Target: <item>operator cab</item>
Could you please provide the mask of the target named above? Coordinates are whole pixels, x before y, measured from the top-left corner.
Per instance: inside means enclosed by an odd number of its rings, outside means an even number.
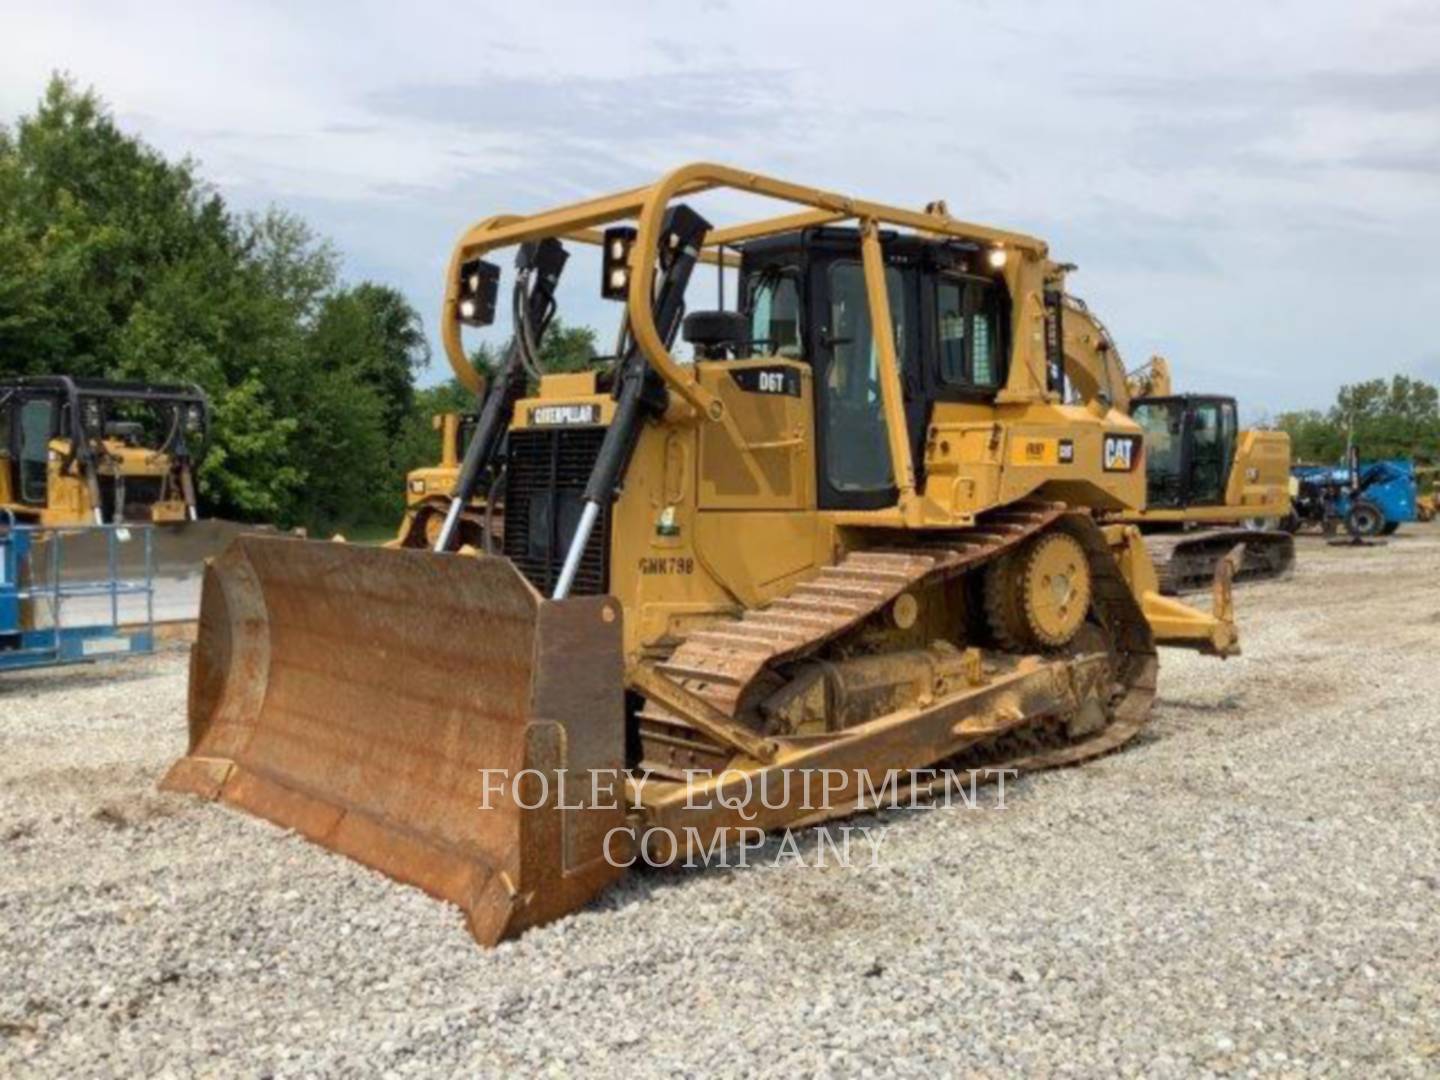
[[[61,418],[58,398],[46,395],[33,396],[16,389],[0,390],[0,467],[5,471],[3,486],[13,493],[11,499],[20,505],[43,508],[47,504],[49,451],[50,441],[59,434]]]
[[[66,492],[51,490],[52,453],[64,484],[90,484],[86,495],[105,521],[119,520],[116,515],[144,517],[167,490],[179,482],[178,471],[194,469],[203,454],[208,439],[208,405],[202,391],[192,386],[132,383],[55,376],[21,377],[0,381],[0,505],[28,518],[36,511],[53,511]],[[163,457],[175,476],[164,478],[152,475]]]
[[[1238,434],[1237,410],[1234,398],[1214,396],[1178,395],[1135,399],[1130,413],[1146,434],[1147,506],[1158,509],[1182,509],[1189,506],[1224,505]]]
[[[804,361],[811,367],[815,387],[819,506],[825,509],[875,509],[892,505],[896,499],[881,392],[879,361],[871,326],[858,230],[846,228],[818,228],[752,241],[741,248],[740,292],[744,319],[739,325],[749,340],[736,343],[736,354]],[[990,265],[981,246],[961,241],[940,241],[882,232],[889,303],[913,458],[923,483],[924,440],[935,401],[991,401],[1006,381],[1010,341],[1010,297],[999,268]]]

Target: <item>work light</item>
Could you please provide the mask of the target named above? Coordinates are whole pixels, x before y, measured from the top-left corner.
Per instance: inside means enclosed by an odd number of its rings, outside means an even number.
[[[629,259],[638,232],[635,228],[627,226],[615,226],[605,230],[603,244],[601,296],[606,299],[625,301],[628,296],[630,274]]]
[[[474,259],[461,264],[457,308],[458,321],[471,326],[488,326],[494,321],[498,288],[499,267],[481,259]]]

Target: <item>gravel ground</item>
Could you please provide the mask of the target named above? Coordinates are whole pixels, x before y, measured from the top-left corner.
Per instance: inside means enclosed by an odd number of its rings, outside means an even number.
[[[887,813],[879,867],[780,866],[634,876],[587,910],[487,953],[473,946],[457,911],[239,813],[156,792],[155,781],[183,748],[184,652],[103,667],[0,678],[0,1074],[288,1074],[347,1071],[476,1073],[1033,1072],[1178,1074],[1360,1072],[1440,1074],[1440,527],[1413,527],[1382,549],[1341,549],[1304,539],[1295,578],[1239,593],[1246,656],[1226,663],[1166,652],[1155,722],[1128,750],[1084,767],[1026,779],[1007,792],[1006,805]]]

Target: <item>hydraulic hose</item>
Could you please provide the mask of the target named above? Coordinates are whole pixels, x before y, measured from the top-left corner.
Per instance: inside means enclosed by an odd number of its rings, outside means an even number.
[[[437,553],[450,550],[458,530],[459,517],[478,489],[484,472],[492,466],[512,417],[515,403],[524,394],[530,365],[538,366],[538,345],[555,312],[555,290],[568,255],[558,240],[546,239],[537,244],[523,244],[517,256],[518,271],[515,292],[516,330],[500,368],[486,388],[480,416],[450,498],[450,504],[433,548]]]

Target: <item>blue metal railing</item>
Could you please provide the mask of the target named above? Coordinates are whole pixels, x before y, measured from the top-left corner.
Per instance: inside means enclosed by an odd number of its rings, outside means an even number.
[[[106,525],[53,527],[18,525],[7,510],[7,520],[0,524],[0,670],[66,663],[151,652],[154,646],[154,555],[151,525]],[[71,580],[65,573],[65,537],[97,534],[106,536],[106,575],[102,578]],[[143,560],[137,576],[121,576],[120,546],[138,536]],[[121,612],[131,597],[143,602],[143,615]]]

